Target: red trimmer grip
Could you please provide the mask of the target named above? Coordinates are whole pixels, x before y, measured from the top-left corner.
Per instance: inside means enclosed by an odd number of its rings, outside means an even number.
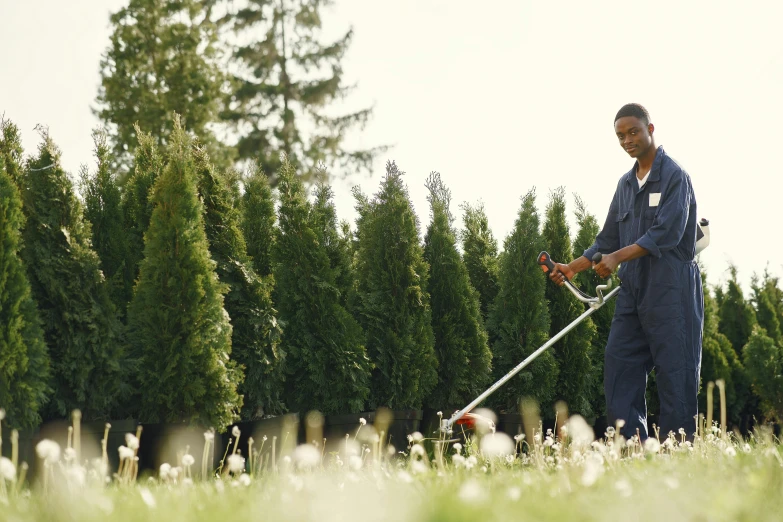
[[[538,257],[538,262],[542,269],[545,273],[554,270],[555,266],[550,256],[546,251],[542,251]]]

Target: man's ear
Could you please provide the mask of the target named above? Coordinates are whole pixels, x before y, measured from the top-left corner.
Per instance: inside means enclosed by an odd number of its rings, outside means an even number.
[[[648,127],[648,131],[651,136],[654,132],[654,125],[651,123],[649,123],[647,127]]]

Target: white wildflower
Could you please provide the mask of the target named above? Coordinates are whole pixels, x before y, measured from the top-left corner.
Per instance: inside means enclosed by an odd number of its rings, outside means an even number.
[[[515,458],[515,456],[510,454],[508,455],[506,455],[506,460],[507,464],[511,464],[514,462]]]
[[[604,471],[603,460],[600,455],[593,453],[589,458],[585,460],[583,473],[581,478],[581,482],[584,486],[588,487],[594,484],[603,473]]]
[[[50,439],[45,439],[36,444],[36,450],[38,457],[45,461],[46,463],[51,464],[58,462],[60,458],[60,445]]]
[[[486,493],[482,486],[476,480],[467,480],[461,487],[458,494],[461,501],[468,503],[474,503],[481,502],[486,497]]]
[[[139,488],[139,492],[144,503],[151,509],[155,509],[157,505],[155,498],[152,492],[146,487]]]
[[[134,456],[134,451],[131,449],[125,446],[119,446],[118,451],[120,460],[132,459]]]
[[[239,478],[239,483],[245,487],[250,486],[251,482],[251,477],[246,473],[242,473]]]
[[[367,422],[365,418],[360,418],[359,421],[361,426],[365,426]]]
[[[193,479],[189,477],[185,477],[182,482],[183,486],[193,486]]]
[[[0,457],[0,478],[4,479],[8,481],[14,481],[16,476],[16,469],[12,461],[5,457]]]
[[[413,478],[409,473],[403,470],[399,470],[397,474],[398,479],[403,482],[408,483],[412,483],[414,479]]]
[[[658,453],[661,447],[660,443],[655,437],[650,437],[645,440],[644,444],[644,448],[647,453]]]
[[[746,453],[750,453],[751,451],[751,446],[747,443],[746,442],[743,446],[743,451]]]
[[[171,480],[176,481],[182,471],[181,467],[176,466],[178,467],[172,467],[169,471],[169,476]]]
[[[185,454],[182,458],[182,465],[186,467],[188,467],[192,466],[195,462],[195,460],[193,456],[189,454]]]
[[[519,442],[526,438],[524,433],[521,433],[514,436],[514,440],[517,442]]]
[[[622,419],[620,419],[616,421],[617,430],[618,429],[620,429],[624,427],[625,425],[625,421]]]
[[[422,445],[418,444],[414,444],[411,448],[411,457],[416,456],[423,456],[426,454],[425,450]]]
[[[168,480],[170,476],[171,469],[172,469],[171,465],[167,463],[162,463],[159,469],[159,478],[162,480]]]
[[[452,458],[452,462],[456,468],[462,468],[466,466],[466,458],[459,454],[455,454]]]
[[[76,452],[74,448],[67,448],[65,449],[63,457],[66,462],[70,462],[75,460],[76,458]]]
[[[232,436],[236,438],[240,437],[241,432],[239,428],[235,425],[232,429]]]
[[[262,438],[262,442],[266,442],[268,439],[268,438],[265,434]]]
[[[415,474],[419,474],[426,473],[430,468],[421,460],[415,460],[410,462],[411,469]]]
[[[554,444],[554,440],[549,436],[547,436],[545,441],[544,442],[544,446],[546,447],[550,447]]]
[[[462,445],[461,443],[457,442],[453,444],[453,448],[456,454],[457,452],[457,454],[461,453]]]
[[[733,446],[728,446],[727,448],[726,446],[725,452],[727,456],[732,457],[736,456],[736,451]]]
[[[298,469],[312,469],[319,465],[321,459],[321,455],[317,448],[311,444],[301,444],[294,451],[293,458]]]
[[[540,443],[541,441],[541,433],[535,433],[534,438],[535,443]]]
[[[349,465],[352,470],[357,471],[361,469],[363,464],[362,460],[359,456],[353,455],[349,458]]]
[[[478,462],[476,457],[473,454],[466,459],[465,466],[467,469],[471,469],[475,466],[476,466]]]
[[[629,481],[625,479],[621,479],[616,482],[614,486],[621,496],[626,497],[631,496],[633,490],[631,485]]]
[[[515,446],[511,438],[506,434],[502,432],[496,432],[482,437],[480,444],[480,449],[483,454],[489,457],[496,457],[503,456],[514,453]]]
[[[131,433],[127,433],[125,436],[126,443],[127,447],[131,449],[132,450],[137,450],[139,447],[139,439]]]
[[[228,467],[230,472],[234,473],[238,473],[244,471],[245,465],[245,458],[238,454],[233,454],[228,457]]]
[[[204,437],[206,442],[213,442],[214,440],[214,433],[210,431],[208,431],[204,433]]]
[[[85,468],[81,466],[70,466],[66,468],[66,474],[68,481],[72,484],[80,487],[85,485],[87,472]]]
[[[593,429],[585,420],[581,415],[572,415],[564,427],[567,428],[567,432],[570,436],[572,440],[572,443],[578,447],[588,447],[593,441],[595,437]]]
[[[424,439],[423,435],[419,432],[417,431],[412,434],[412,438],[414,442],[420,442]]]

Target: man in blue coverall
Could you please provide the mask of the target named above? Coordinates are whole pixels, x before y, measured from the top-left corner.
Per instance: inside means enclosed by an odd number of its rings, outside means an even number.
[[[643,441],[648,435],[645,393],[649,373],[655,369],[661,407],[659,428],[662,441],[672,430],[676,435],[682,427],[690,440],[696,430],[697,402],[700,375],[703,323],[703,298],[700,271],[695,260],[695,246],[697,238],[697,204],[689,175],[653,141],[654,127],[645,108],[638,104],[627,104],[615,116],[615,131],[620,144],[635,161],[633,167],[620,178],[605,223],[594,244],[568,265],[556,263],[549,278],[561,285],[577,273],[592,267],[592,256],[597,252],[603,253],[602,261],[592,268],[603,278],[608,278],[617,267],[622,286],[617,296],[615,312],[605,353],[604,387],[608,421],[612,426],[619,418],[626,422],[621,432],[627,439],[638,433]]]

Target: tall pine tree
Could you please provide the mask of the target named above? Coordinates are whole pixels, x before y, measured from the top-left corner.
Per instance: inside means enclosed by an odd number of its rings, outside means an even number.
[[[314,214],[312,205],[308,202],[304,186],[291,163],[285,161],[279,173],[280,204],[279,217],[280,225],[273,252],[280,315],[285,324],[283,343],[287,352],[287,366],[286,404],[295,411],[317,410],[325,414],[363,411],[370,392],[370,362],[367,356],[361,327],[340,302],[340,293],[336,285],[337,270],[333,267],[325,237],[324,221]]]
[[[237,385],[242,379],[242,372],[230,357],[232,326],[223,305],[227,286],[219,282],[216,272],[216,264],[210,257],[203,216],[203,206],[197,193],[197,175],[190,143],[176,118],[172,140],[168,149],[168,163],[155,185],[153,196],[154,209],[145,239],[145,249],[138,282],[129,309],[129,342],[140,369],[136,376],[139,393],[138,402],[139,420],[143,422],[188,422],[223,429],[238,418],[242,400],[237,391]]]
[[[198,191],[204,206],[204,223],[211,257],[217,264],[216,269],[220,282],[229,285],[224,304],[232,323],[232,359],[244,368],[244,379],[239,385],[238,390],[243,396],[242,418],[249,420],[260,418],[267,414],[281,414],[284,410],[281,394],[283,382],[283,363],[284,355],[279,344],[281,332],[272,303],[271,293],[272,279],[260,277],[253,268],[240,227],[240,213],[233,203],[228,179],[214,169],[204,149],[197,149],[194,154],[198,177]]]
[[[359,216],[357,220],[357,312],[366,333],[368,353],[375,367],[372,374],[371,409],[383,406],[393,409],[419,409],[437,383],[437,360],[434,349],[434,337],[431,324],[431,311],[427,289],[429,271],[419,240],[419,222],[402,179],[403,174],[393,162],[389,162],[379,190],[371,200],[355,188],[354,192]]]
[[[164,145],[173,129],[173,113],[181,116],[186,129],[200,138],[206,145],[214,161],[224,168],[230,163],[230,152],[215,139],[210,124],[218,121],[224,78],[217,63],[217,29],[203,8],[201,0],[130,0],[128,4],[110,16],[112,31],[109,46],[102,57],[100,67],[101,77],[96,114],[110,131],[111,142],[116,160],[129,165],[137,140],[136,123],[153,137],[159,146]]]
[[[540,230],[540,221],[535,204],[535,191],[531,190],[522,197],[522,202],[513,230],[504,241],[504,251],[500,259],[499,283],[500,289],[490,313],[489,325],[496,338],[492,346],[494,378],[499,379],[546,342],[549,336],[550,321],[545,292],[546,279],[537,262],[538,255],[546,246]],[[519,413],[520,401],[526,397],[537,401],[545,417],[550,417],[555,398],[559,372],[558,365],[552,350],[547,350],[496,392],[493,402],[502,412]]]
[[[767,336],[777,344],[781,344],[781,318],[779,310],[778,297],[780,291],[777,285],[777,279],[772,277],[766,269],[763,279],[759,280],[758,276],[754,275],[751,286],[753,294],[752,301],[755,306],[756,315],[759,326],[765,329]]]
[[[251,258],[256,272],[263,277],[269,276],[272,272],[271,261],[271,255],[275,234],[274,228],[276,220],[275,209],[275,203],[268,177],[257,167],[244,181],[244,191],[241,201],[242,217],[241,226],[247,245],[247,251]]]
[[[50,364],[36,305],[32,298],[30,286],[20,255],[21,241],[21,230],[24,220],[20,195],[15,183],[5,170],[5,160],[0,156],[0,406],[6,410],[6,424],[16,428],[32,428],[41,421],[40,412],[50,391],[48,380]]]
[[[0,116],[0,163],[5,163],[5,169],[6,173],[18,187],[20,186],[23,169],[23,149],[21,143],[21,138],[18,127],[12,122]]]
[[[552,347],[560,369],[556,392],[557,399],[565,401],[570,411],[585,416],[592,416],[591,399],[585,392],[592,368],[590,353],[595,332],[595,326],[589,316],[567,334]],[[548,251],[552,258],[563,263],[569,263],[573,258],[573,251],[566,213],[565,193],[563,188],[558,188],[551,195],[546,211],[546,217],[543,229],[543,235]],[[585,305],[576,300],[571,293],[551,282],[547,282],[545,296],[549,304],[550,326],[550,337],[558,333],[585,311]]]
[[[84,165],[80,176],[82,197],[84,201],[84,217],[91,224],[92,244],[101,261],[101,266],[110,288],[110,294],[115,305],[123,316],[131,296],[125,292],[125,264],[127,256],[127,245],[121,203],[121,193],[116,177],[112,172],[110,153],[105,132],[96,130],[93,135],[97,165],[97,170],[92,175]]]
[[[243,0],[235,11],[221,20],[235,34],[236,48],[232,65],[241,64],[234,74],[234,89],[223,115],[240,136],[237,146],[239,158],[254,160],[270,175],[273,187],[277,183],[274,175],[280,168],[280,153],[284,152],[306,182],[311,180],[322,163],[331,171],[348,173],[369,170],[374,159],[385,147],[361,150],[347,150],[345,140],[350,130],[356,127],[363,128],[371,116],[372,108],[335,116],[330,107],[348,94],[352,87],[345,84],[341,62],[351,42],[352,30],[337,40],[326,44],[321,41],[322,21],[321,12],[332,0]]]
[[[426,182],[431,211],[431,222],[425,235],[424,258],[429,266],[428,286],[432,311],[432,325],[435,338],[435,350],[438,360],[438,384],[426,402],[432,408],[459,407],[479,394],[484,390],[491,376],[491,354],[488,343],[488,337],[481,317],[478,293],[471,284],[467,269],[457,249],[456,232],[453,228],[453,217],[449,209],[451,196],[438,173],[432,173]]]
[[[53,397],[46,410],[45,418],[66,417],[74,408],[80,408],[85,419],[103,419],[117,413],[116,406],[127,393],[123,378],[125,359],[123,352],[123,331],[96,253],[91,249],[89,224],[83,221],[81,205],[76,197],[70,180],[61,165],[60,152],[45,130],[37,156],[29,161],[22,179],[23,207],[27,220],[23,236],[23,256],[30,279],[33,296],[38,305],[51,360]]]
[[[748,341],[752,333],[753,327],[756,323],[756,317],[755,312],[750,302],[746,301],[744,295],[737,278],[737,268],[731,264],[729,268],[730,276],[725,293],[721,294],[719,301],[719,331],[728,338],[737,354],[741,356],[742,348]]]
[[[485,324],[489,316],[489,308],[494,301],[499,289],[498,276],[499,269],[498,260],[498,244],[490,228],[483,204],[474,206],[465,203],[462,205],[464,230],[460,233],[463,246],[463,260],[468,272],[472,286],[479,292],[481,313]]]
[[[769,421],[783,421],[783,348],[767,335],[765,330],[756,324],[747,345],[743,348],[743,360],[754,391],[760,399],[760,411],[763,418]]]

